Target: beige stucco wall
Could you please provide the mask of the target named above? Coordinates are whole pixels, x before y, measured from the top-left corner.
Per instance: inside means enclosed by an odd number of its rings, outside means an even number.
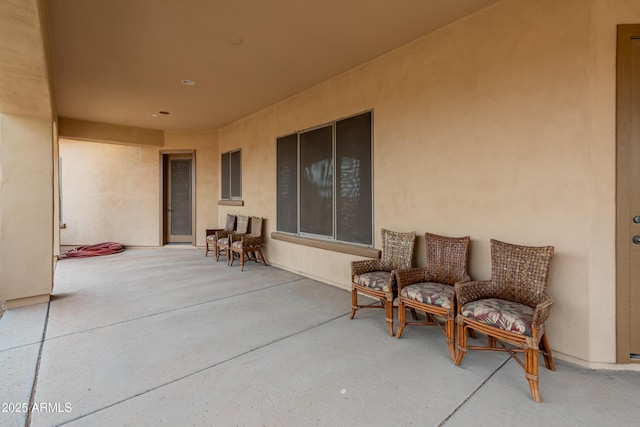
[[[50,119],[14,115],[0,114],[0,300],[10,300],[9,307],[48,301],[53,281],[53,172],[52,161],[53,139]]]
[[[60,205],[59,156],[59,142],[57,122],[52,122],[52,131],[53,145],[52,149],[53,185],[53,223],[54,227],[53,238],[53,256],[57,257],[60,253]]]
[[[268,232],[275,231],[275,137],[368,109],[374,109],[375,241],[378,248],[380,228],[472,237],[470,274],[478,280],[490,277],[490,238],[526,245],[555,245],[556,251],[548,291],[557,300],[548,327],[552,348],[570,358],[597,363],[615,363],[615,40],[617,23],[640,21],[640,2],[595,0],[505,1],[220,130],[219,149],[243,148],[243,208],[220,207],[219,222],[227,212],[244,212],[268,217]],[[269,239],[267,254],[271,263],[345,288],[349,287],[349,264],[355,257]],[[424,265],[423,239],[418,240],[417,265]]]
[[[72,246],[114,241],[133,246],[158,246],[161,240],[160,229],[161,216],[160,197],[161,188],[160,165],[161,153],[168,153],[195,150],[196,186],[195,196],[196,206],[196,245],[204,245],[205,228],[216,226],[217,214],[216,196],[217,192],[217,131],[200,132],[165,132],[163,147],[136,146],[99,143],[63,139],[59,142],[62,165],[63,222],[66,226],[61,232],[61,244]]]
[[[25,0],[18,2],[0,2],[0,106],[0,300],[8,300],[7,306],[11,308],[48,301],[53,281],[53,261],[55,229],[53,219],[53,151],[55,147],[52,124],[55,113],[52,103],[46,48],[47,44],[47,28],[44,20],[45,2],[41,0]]]

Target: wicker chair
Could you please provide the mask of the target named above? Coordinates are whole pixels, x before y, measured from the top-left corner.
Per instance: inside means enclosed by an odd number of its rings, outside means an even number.
[[[236,229],[233,231],[217,231],[216,236],[215,257],[218,262],[220,255],[224,254],[227,258],[227,263],[230,257],[230,245],[232,240],[230,236],[238,237],[247,233],[249,218],[248,216],[238,215],[236,222]]]
[[[426,267],[400,270],[396,273],[398,290],[398,329],[395,337],[400,338],[406,325],[437,325],[444,332],[449,349],[451,359],[455,360],[455,300],[454,287],[456,283],[467,282],[471,280],[467,273],[468,255],[470,237],[454,238],[425,233],[426,255]],[[419,322],[406,322],[406,308],[427,313],[427,320]]]
[[[244,269],[245,259],[249,259],[253,258],[257,263],[258,259],[258,255],[265,266],[268,265],[261,248],[262,244],[262,232],[263,218],[257,217],[250,217],[250,233],[245,235],[237,236],[231,235],[232,241],[230,249],[231,249],[231,254],[228,260],[228,264],[231,266],[237,253],[241,263],[241,272]]]
[[[395,274],[396,270],[410,268],[412,264],[412,257],[415,240],[415,232],[401,233],[382,229],[382,254],[381,259],[354,261],[351,264],[352,294],[352,307],[350,319],[353,319],[357,310],[364,308],[385,308],[389,335],[393,336],[393,304],[396,294],[396,285]],[[358,304],[358,293],[380,300],[380,305],[368,305],[362,306]]]
[[[541,402],[538,383],[538,365],[539,353],[543,354],[546,367],[551,370],[555,368],[544,324],[549,315],[551,306],[554,301],[546,292],[548,273],[554,249],[552,246],[542,247],[525,247],[491,240],[491,256],[492,276],[490,281],[459,283],[454,286],[457,300],[458,350],[455,361],[456,366],[460,364],[467,350],[484,350],[505,351],[525,369],[525,376],[529,383],[531,395],[534,401]],[[475,330],[488,336],[488,347],[467,346],[466,330]],[[524,353],[524,363],[516,354]]]
[[[213,246],[214,253],[217,241],[217,233],[221,231],[231,231],[235,230],[236,222],[236,215],[227,214],[226,221],[224,229],[206,229],[206,239],[205,241],[206,245],[205,258],[210,250],[209,244]]]

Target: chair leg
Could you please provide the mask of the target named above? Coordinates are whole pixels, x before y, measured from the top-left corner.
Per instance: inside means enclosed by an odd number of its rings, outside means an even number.
[[[388,327],[388,332],[390,336],[393,336],[393,298],[392,296],[390,301],[388,297],[387,299],[382,301],[385,307],[386,315],[386,319]]]
[[[543,352],[543,356],[546,368],[550,370],[555,371],[555,366],[550,346],[547,337],[546,330],[540,342]]]
[[[267,266],[268,265],[265,258],[263,253],[261,249],[262,248],[258,248],[254,254],[256,258],[256,263],[258,259],[256,252],[260,255],[260,258],[265,266]]]
[[[458,333],[458,338],[457,351],[455,357],[454,364],[459,366],[466,352],[467,346],[467,331],[465,331],[464,323],[460,323],[457,325]]]
[[[239,256],[241,264],[241,271],[243,271],[245,262],[245,255],[244,250],[241,249],[240,253],[239,251]]]
[[[356,313],[358,305],[358,296],[357,291],[354,285],[352,283],[352,307],[351,312],[350,319],[353,319]]]
[[[453,362],[456,358],[455,339],[455,322],[453,314],[452,314],[447,317],[445,324],[445,335],[448,347],[449,347],[450,357]]]
[[[401,298],[399,298],[398,301],[398,328],[396,334],[396,338],[401,338],[404,328],[406,324],[406,309],[403,303]],[[412,309],[411,309],[413,313],[416,310]]]
[[[216,262],[218,262],[220,254],[218,244],[216,243],[214,247],[214,254]]]
[[[527,348],[524,352],[525,356],[525,376],[529,383],[531,396],[535,402],[539,403],[541,401],[540,396],[538,378],[538,350],[536,349]]]
[[[415,309],[413,308],[410,309],[413,320],[416,321],[418,320],[418,317]]]
[[[206,258],[208,256],[209,248],[209,244],[207,240],[205,243],[206,246],[205,255]]]

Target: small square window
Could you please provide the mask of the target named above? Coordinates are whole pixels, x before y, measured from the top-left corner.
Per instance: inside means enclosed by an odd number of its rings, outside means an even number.
[[[234,150],[222,154],[221,159],[221,199],[226,200],[237,200],[242,198],[241,186],[241,150]]]

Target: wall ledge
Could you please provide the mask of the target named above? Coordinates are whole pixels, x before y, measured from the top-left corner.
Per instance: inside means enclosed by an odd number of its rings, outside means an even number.
[[[343,253],[376,259],[380,258],[381,251],[378,249],[329,241],[296,236],[284,233],[272,232],[271,237],[272,239],[321,249],[330,251]]]
[[[230,206],[244,206],[244,201],[242,200],[220,200],[216,203],[219,205]]]

